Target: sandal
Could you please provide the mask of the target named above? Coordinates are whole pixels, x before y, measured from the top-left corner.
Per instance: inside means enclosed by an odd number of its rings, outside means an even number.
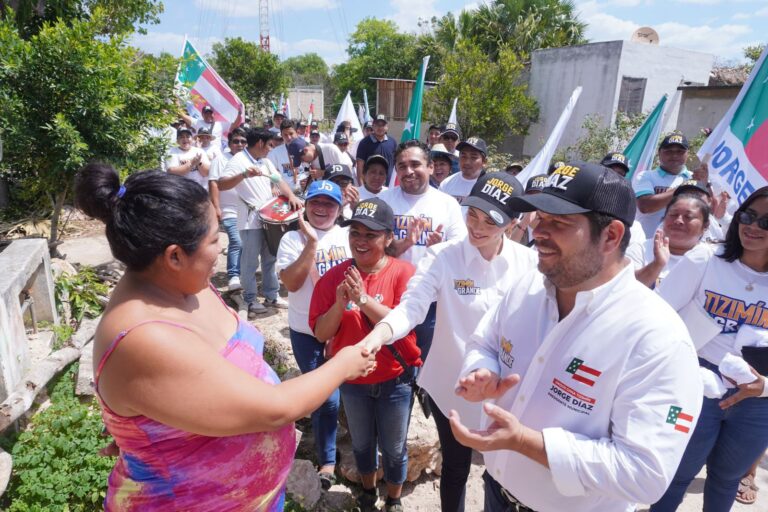
[[[737,502],[748,505],[755,504],[757,497],[757,492],[759,488],[755,485],[754,481],[755,475],[750,474],[741,479],[735,499]]]
[[[334,485],[338,482],[334,473],[326,472],[319,472],[318,474],[320,481],[322,489],[327,491]]]

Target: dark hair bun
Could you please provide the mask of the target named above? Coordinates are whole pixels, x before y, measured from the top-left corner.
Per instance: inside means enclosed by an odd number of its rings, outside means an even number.
[[[106,224],[112,217],[114,206],[120,186],[120,180],[118,172],[111,165],[100,163],[89,163],[79,171],[76,179],[75,192],[75,205],[89,216],[100,220]]]

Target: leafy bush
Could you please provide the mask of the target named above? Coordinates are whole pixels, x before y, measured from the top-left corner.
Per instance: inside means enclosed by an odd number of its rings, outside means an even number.
[[[107,486],[107,479],[116,459],[98,455],[99,450],[108,444],[108,440],[100,435],[103,427],[98,406],[94,399],[83,405],[73,393],[79,363],[74,363],[57,379],[50,390],[51,407],[34,416],[30,428],[19,435],[12,447],[3,446],[11,451],[14,463],[13,475],[0,507],[11,512],[22,512],[46,510],[91,511],[101,510]]]
[[[58,311],[65,318],[69,318],[78,324],[86,316],[93,318],[102,312],[104,299],[109,292],[109,287],[98,279],[93,269],[86,266],[80,269],[77,274],[64,273],[57,278],[55,284],[55,298]]]

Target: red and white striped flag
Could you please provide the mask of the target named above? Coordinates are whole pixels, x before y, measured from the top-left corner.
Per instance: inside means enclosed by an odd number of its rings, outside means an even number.
[[[186,40],[182,57],[182,61],[176,75],[176,92],[187,104],[187,109],[192,117],[201,118],[202,108],[209,104],[214,110],[215,119],[222,123],[225,134],[229,132],[229,127],[240,115],[241,119],[244,114],[244,104],[236,94],[197,51],[190,41]]]

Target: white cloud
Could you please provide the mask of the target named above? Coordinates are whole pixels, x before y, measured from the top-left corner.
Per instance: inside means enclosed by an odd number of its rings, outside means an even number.
[[[401,30],[411,32],[418,30],[418,23],[419,19],[429,20],[434,16],[440,16],[444,14],[435,7],[436,0],[390,0],[390,9],[395,13],[386,18],[393,20]]]
[[[259,2],[255,0],[238,1],[236,0],[195,0],[194,5],[199,9],[204,11],[208,10],[217,12],[228,17],[253,18],[259,16]],[[269,6],[270,12],[283,11],[299,11],[323,9],[335,9],[340,6],[336,0],[283,0],[274,1],[269,1]]]
[[[661,45],[709,53],[725,59],[743,60],[743,48],[751,43],[750,35],[753,31],[749,26],[742,24],[727,24],[721,25],[707,24],[696,26],[675,22],[666,22],[652,25],[659,34]],[[579,2],[580,18],[588,24],[586,37],[592,41],[629,40],[633,32],[641,26],[637,22],[619,18],[606,12],[605,5],[594,0]],[[688,0],[689,2],[698,1],[713,1],[711,0]]]

